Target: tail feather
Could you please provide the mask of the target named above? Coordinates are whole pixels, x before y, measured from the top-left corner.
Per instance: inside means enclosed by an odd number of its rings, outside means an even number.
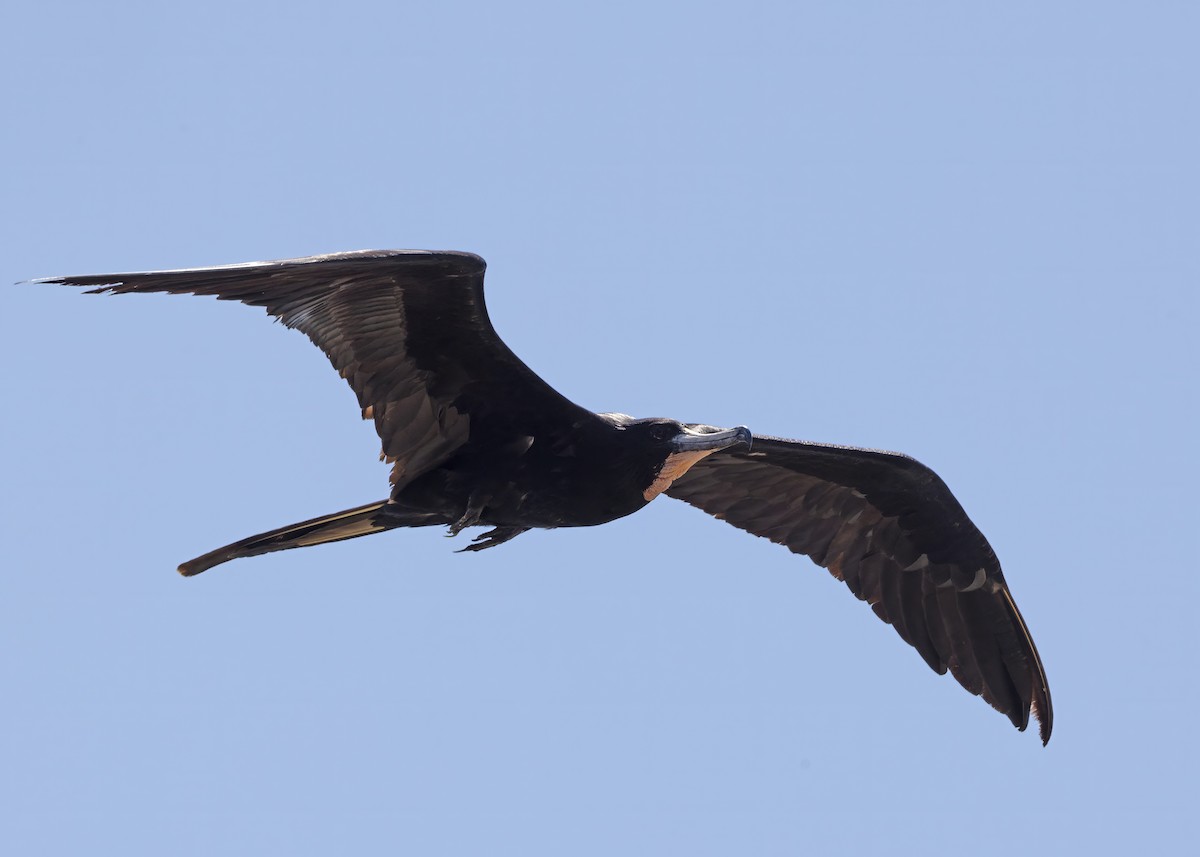
[[[177,570],[184,576],[194,576],[217,565],[236,558],[253,556],[275,551],[320,544],[359,537],[414,523],[381,512],[387,504],[385,500],[294,524],[239,540],[181,564]]]

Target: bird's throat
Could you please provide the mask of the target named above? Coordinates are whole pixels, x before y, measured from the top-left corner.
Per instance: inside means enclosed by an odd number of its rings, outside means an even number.
[[[647,502],[652,500],[670,487],[673,482],[683,476],[691,467],[704,458],[718,451],[718,449],[699,450],[671,453],[667,458],[654,481],[642,494]]]

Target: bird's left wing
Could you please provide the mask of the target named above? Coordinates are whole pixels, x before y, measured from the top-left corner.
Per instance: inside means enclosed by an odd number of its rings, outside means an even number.
[[[398,488],[445,460],[470,439],[473,427],[485,425],[496,435],[528,431],[527,426],[540,420],[574,422],[599,419],[556,392],[514,355],[497,335],[488,317],[483,297],[484,260],[475,254],[447,251],[387,250],[350,252],[276,261],[191,269],[47,278],[36,282],[96,287],[93,291],[114,293],[159,292],[207,295],[260,307],[289,327],[300,330],[323,351],[357,395],[364,418],[372,419],[382,440],[384,457],[394,464],[391,481]]]
[[[1033,640],[1013,600],[993,550],[943,482],[932,470],[902,454],[756,436],[751,451],[724,451],[699,462],[665,492],[742,529],[810,557],[841,580],[922,655],[931,668],[943,675],[948,669],[963,686],[1007,715],[1020,730],[1026,728],[1031,710],[1039,718],[1042,741],[1048,741],[1054,717],[1044,671]]]

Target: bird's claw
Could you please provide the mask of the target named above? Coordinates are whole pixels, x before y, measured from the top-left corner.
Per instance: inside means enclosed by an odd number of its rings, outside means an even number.
[[[529,530],[529,527],[497,527],[475,537],[470,544],[455,552],[475,552],[501,544]]]

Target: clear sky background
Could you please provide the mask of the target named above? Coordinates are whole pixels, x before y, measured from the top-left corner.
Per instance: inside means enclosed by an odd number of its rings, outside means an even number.
[[[175,575],[176,563],[248,534],[386,496],[373,430],[320,352],[255,309],[189,297],[98,298],[51,286],[1,286],[3,545],[0,609],[0,836],[10,854],[962,854],[1185,852],[1193,836],[1197,793],[1196,332],[1200,275],[1200,12],[1195,3],[320,3],[47,3],[3,5],[0,279],[254,261],[360,248],[464,248],[489,260],[488,303],[500,334],[541,375],[581,405],[908,452],[938,470],[994,545],[1046,662],[1058,718],[1049,748],[928,667],[860,602],[811,562],[664,498],[634,517],[592,530],[537,532],[476,556],[430,529],[235,562],[189,581]]]

